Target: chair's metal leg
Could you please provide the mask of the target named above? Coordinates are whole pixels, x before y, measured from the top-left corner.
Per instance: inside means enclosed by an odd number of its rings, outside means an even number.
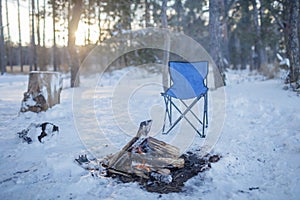
[[[190,121],[184,114],[181,114],[181,115],[174,123],[168,130],[167,132],[163,132],[163,134],[168,134],[181,120],[181,119],[185,118],[187,121],[198,134],[202,137],[201,134],[197,129]]]
[[[202,126],[202,134],[200,134],[201,137],[205,137],[205,131],[204,129],[208,127],[207,122],[207,100],[206,96],[207,97],[205,93],[204,98],[203,102],[204,100],[203,114],[203,121],[201,121],[195,113],[191,110],[190,111],[192,114],[196,119]],[[187,104],[182,100],[180,100],[183,104],[184,106],[185,104],[186,108],[188,108]]]
[[[199,135],[201,137],[205,137],[205,128],[209,127],[208,126],[208,118],[207,105],[208,101],[207,98],[207,94],[205,94],[204,97],[204,106],[203,121],[200,120],[197,116],[191,109],[201,98],[203,96],[198,97],[193,101],[191,105],[188,106],[183,100],[180,100],[186,108],[187,109],[183,112],[173,103],[171,97],[167,96],[168,97],[164,96],[166,107],[166,113],[164,121],[163,132],[163,134],[168,134],[184,117],[187,121],[192,127]],[[189,119],[185,116],[188,112],[191,112],[192,114],[202,126],[202,133],[199,132],[197,128],[193,125]],[[173,123],[172,122],[172,107],[174,107],[180,113],[180,117]],[[169,119],[170,125],[171,127],[169,128],[167,132],[165,132],[165,126],[166,116],[167,114]]]
[[[181,115],[171,126],[168,130],[169,131],[162,133],[164,134],[168,134],[179,122],[182,118],[183,118],[182,113],[176,105],[172,102],[169,103],[174,106],[176,109]]]
[[[190,111],[192,114],[197,120],[200,124],[204,124],[203,123],[198,117],[191,109]],[[182,105],[185,105],[187,109],[188,107],[188,106],[183,100],[179,100],[184,104]]]
[[[172,112],[171,97],[163,95],[162,96],[164,97],[165,107],[166,108],[165,111],[164,121],[162,131],[164,134],[166,123],[166,118],[168,117],[169,122],[169,126],[173,125],[172,124]]]
[[[203,122],[202,133],[203,133],[202,137],[205,137],[205,128],[208,128],[208,99],[207,94],[205,94],[204,99],[204,109]]]
[[[189,119],[185,116],[190,110],[197,102],[201,97],[196,97],[198,98],[194,100],[190,106],[188,106],[188,108],[182,113],[178,107],[172,102],[170,102],[176,109],[180,114],[180,116],[173,124],[169,129],[167,132],[166,132],[162,134],[167,134],[180,122],[182,118],[185,118],[191,126],[195,129],[197,133],[201,136],[201,132],[200,134],[199,132],[195,126],[191,123]]]
[[[169,118],[168,103],[168,102],[167,98],[169,97],[163,96],[164,98],[165,106],[165,110],[164,121],[162,131],[163,132],[165,131],[166,119],[168,114],[168,118]]]
[[[206,96],[204,96],[204,105],[203,110],[204,108],[203,119],[202,129],[202,133],[201,137],[205,137],[205,133],[206,119]]]
[[[169,109],[170,113],[169,117],[170,125],[172,125],[172,97],[169,97]]]
[[[165,112],[163,124],[162,132],[166,131],[165,130],[165,127],[167,115],[167,112]]]
[[[206,93],[205,96],[205,108],[206,122],[206,129],[208,126],[208,97]]]

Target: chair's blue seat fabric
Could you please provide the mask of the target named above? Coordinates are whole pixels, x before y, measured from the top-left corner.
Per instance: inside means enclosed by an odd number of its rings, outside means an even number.
[[[196,62],[192,63],[184,62],[170,62],[169,64],[169,68],[171,77],[173,84],[165,93],[166,95],[179,99],[188,99],[198,97],[204,95],[208,90],[204,83],[204,79],[206,78],[208,71],[207,62]]]

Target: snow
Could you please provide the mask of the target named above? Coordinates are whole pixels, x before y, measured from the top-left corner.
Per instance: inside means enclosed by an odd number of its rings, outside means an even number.
[[[61,94],[61,104],[57,105],[45,112],[37,113],[19,113],[23,94],[26,90],[28,77],[24,75],[6,75],[0,77],[0,144],[1,148],[0,155],[0,199],[137,199],[246,199],[298,199],[300,195],[298,188],[300,181],[300,117],[299,96],[294,92],[282,90],[283,81],[279,79],[267,80],[261,76],[251,74],[247,71],[227,71],[228,80],[225,89],[225,108],[223,115],[225,119],[224,123],[214,116],[210,112],[216,112],[217,108],[209,107],[209,125],[207,136],[212,135],[218,123],[221,131],[219,137],[214,138],[216,143],[211,151],[222,155],[221,161],[212,164],[211,169],[187,181],[182,193],[163,194],[149,193],[144,190],[136,183],[121,183],[116,180],[108,178],[93,178],[88,172],[77,165],[73,160],[81,154],[87,154],[89,158],[98,157],[116,152],[135,134],[141,121],[153,118],[153,124],[150,135],[179,146],[183,152],[198,149],[207,142],[192,133],[183,125],[177,129],[179,133],[164,136],[159,133],[163,119],[163,100],[160,94],[161,86],[158,82],[162,80],[159,74],[153,74],[141,69],[130,67],[124,69],[91,77],[81,77],[81,87],[74,89],[65,87]],[[59,134],[56,134],[43,144],[35,140],[30,144],[22,142],[17,133],[26,128],[32,123],[38,124],[45,122],[51,122],[59,127]],[[216,91],[211,90],[209,99],[212,103]],[[179,129],[184,130],[186,134],[182,134]]]
[[[283,58],[278,52],[276,55],[280,62],[279,64],[282,65],[287,65],[285,66],[290,67],[290,62],[288,58]]]
[[[29,94],[28,98],[24,101],[22,102],[22,106],[21,107],[25,109],[27,109],[31,106],[35,106],[37,104],[36,101],[34,101],[32,94]]]

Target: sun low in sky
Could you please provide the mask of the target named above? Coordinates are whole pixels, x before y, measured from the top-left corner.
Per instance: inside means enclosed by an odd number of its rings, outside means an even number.
[[[2,12],[3,16],[4,32],[5,40],[9,40],[8,35],[8,27],[10,30],[10,39],[13,44],[18,44],[19,40],[18,18],[18,14],[17,12],[18,8],[16,0],[8,0],[8,20],[6,17],[6,7],[4,2],[2,2]],[[28,45],[31,40],[31,32],[29,14],[29,4],[28,0],[26,1],[20,0],[20,13],[21,33],[22,45]],[[96,43],[99,37],[99,33],[97,25],[93,25],[88,28],[88,25],[80,21],[78,28],[76,32],[76,45],[84,45],[87,38],[88,30],[90,28],[90,39],[92,43]],[[53,44],[53,30],[52,17],[47,15],[45,22],[45,30],[44,29],[44,20],[40,18],[40,29],[41,45],[43,40],[43,32],[45,31],[45,41],[46,46],[51,47]],[[66,46],[67,42],[68,34],[66,26],[67,20],[63,20],[63,21],[56,23],[56,42],[58,46]],[[50,13],[51,9],[49,5],[46,0],[46,10],[47,8]],[[40,1],[40,10],[42,10],[44,1]],[[36,38],[36,45],[37,43],[37,36]],[[37,24],[37,19],[35,23]]]

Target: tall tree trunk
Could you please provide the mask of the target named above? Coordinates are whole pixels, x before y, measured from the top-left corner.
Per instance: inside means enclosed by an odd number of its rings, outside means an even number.
[[[288,28],[289,35],[287,49],[288,47],[289,51],[288,57],[290,61],[290,83],[294,82],[298,82],[300,77],[300,70],[299,72],[300,66],[299,44],[298,33],[298,25],[299,5],[299,1],[295,0],[296,1],[293,0],[288,2],[288,8],[290,15],[289,19]]]
[[[32,8],[31,13],[31,39],[32,55],[32,63],[35,71],[37,71],[36,52],[35,35],[35,0],[32,0],[31,3]]]
[[[37,0],[37,16],[36,14],[37,20],[37,43],[39,49],[41,45],[40,28],[40,11],[39,4],[39,0]]]
[[[18,14],[18,24],[19,40],[19,64],[21,68],[21,72],[23,72],[24,68],[23,70],[23,64],[22,60],[23,56],[22,45],[21,28],[20,12],[20,0],[17,0]]]
[[[53,70],[56,71],[57,71],[57,52],[56,37],[56,22],[55,17],[56,19],[55,4],[55,0],[52,0],[52,17],[53,33]]]
[[[168,74],[168,66],[169,56],[170,40],[169,35],[166,33],[164,36],[165,42],[164,46],[165,51],[164,49],[162,64],[163,62],[162,76],[162,80],[163,90],[165,91],[168,89],[169,85],[168,79],[169,81]],[[167,0],[163,0],[162,5],[162,12],[161,16],[162,24],[162,28],[168,29],[167,12],[166,14],[167,8]]]
[[[101,38],[102,33],[101,20],[101,4],[100,6],[101,2],[98,2],[98,29],[99,31],[98,44],[100,44],[102,39]]]
[[[183,12],[182,4],[182,0],[176,0],[175,3],[176,19],[176,27],[177,31],[181,31],[182,27],[182,12],[183,14],[182,10]]]
[[[44,58],[43,51],[41,45],[41,26],[40,28],[41,23],[41,19],[39,18],[41,18],[40,7],[40,1],[38,0],[36,0],[37,5],[36,7],[37,11],[36,16],[36,27],[37,43],[37,65],[39,66],[39,70],[41,70],[44,68],[42,67],[41,67],[44,61],[43,62]]]
[[[222,21],[221,22],[223,40],[222,41],[223,56],[225,61],[226,59],[226,63],[223,63],[227,66],[225,67],[229,67],[230,60],[229,51],[229,32],[231,31],[228,31],[229,27],[228,22],[229,18],[228,14],[230,9],[232,5],[232,1],[229,2],[228,0],[225,0],[221,1],[222,5],[221,4],[222,9],[221,7]]]
[[[261,24],[259,24],[259,12],[257,6],[257,2],[256,0],[252,0],[253,12],[254,23],[255,33],[255,40],[254,38],[255,45],[254,43],[255,49],[255,54],[256,56],[254,61],[254,65],[252,69],[261,69],[259,68],[264,67],[267,65],[266,60],[265,52],[264,49],[261,34]],[[263,17],[261,16],[260,16],[261,18]]]
[[[233,69],[238,70],[241,65],[241,50],[240,39],[237,34],[237,31],[233,31],[231,34],[230,43],[230,55],[231,53],[230,60],[232,62],[229,62],[233,65]]]
[[[25,54],[25,63],[28,63],[29,65],[29,71],[32,71],[33,62],[32,58],[33,58],[32,44],[31,46],[32,42],[32,30],[31,13],[31,0],[28,0],[28,11],[29,27],[29,35],[30,47],[28,47],[28,51]]]
[[[300,54],[300,14],[299,15],[298,13],[298,42],[299,52],[299,56]],[[299,13],[300,13],[300,7],[299,5],[298,11],[299,9]]]
[[[2,76],[6,71],[6,57],[4,43],[4,33],[3,29],[4,29],[3,23],[2,12],[2,0],[0,0],[0,58],[1,72]]]
[[[39,0],[36,0],[37,5],[36,6],[37,13],[36,14],[36,27],[37,43],[37,65],[40,66],[42,54],[41,56],[41,44],[40,29],[40,15]]]
[[[8,0],[6,0],[5,3],[6,10],[6,14],[7,30],[7,56],[9,65],[11,69],[11,71],[13,71],[12,58],[12,44],[11,40],[10,27],[9,17],[8,4]]]
[[[300,14],[299,15],[298,13],[298,42],[299,52],[299,56],[300,54]],[[299,5],[298,11],[299,9],[299,13],[300,13],[300,7]]]
[[[40,44],[40,48],[42,50],[38,53],[40,53],[39,59],[40,61],[39,63],[40,69],[41,71],[45,71],[47,70],[46,63],[47,65],[46,57],[47,59],[46,53],[47,55],[46,50],[47,52],[46,47],[46,0],[43,0],[43,26],[42,31],[43,29],[42,36],[42,41],[39,41],[43,44]]]
[[[133,29],[131,27],[131,20],[132,22],[131,15],[131,1],[129,0],[123,0],[123,2],[119,4],[121,4],[122,5],[120,9],[121,9],[120,11],[121,21],[120,19],[121,23],[121,29],[125,30],[129,30]]]
[[[146,29],[148,27],[150,27],[150,5],[149,0],[144,0],[145,2],[144,1],[145,5],[145,25]]]
[[[43,24],[43,46],[45,49],[46,46],[45,41],[46,41],[45,37],[46,33],[45,35],[46,23],[46,0],[44,0],[43,5],[43,13],[44,11],[43,15],[44,13]]]
[[[225,82],[225,73],[224,75],[225,65],[223,58],[224,59],[221,47],[222,42],[221,29],[221,24],[220,20],[221,16],[221,12],[220,5],[222,5],[223,4],[219,1],[224,1],[222,0],[210,0],[209,3],[209,24],[210,44],[210,54],[212,57],[220,72],[223,79],[223,83],[217,79],[215,81],[216,87],[218,87],[222,86]]]
[[[251,1],[240,1],[241,6],[240,11],[241,9],[241,18],[238,24],[237,30],[238,32],[238,36],[240,39],[240,49],[241,55],[240,53],[241,61],[241,69],[246,69],[248,65],[252,66],[252,50],[251,50],[253,43],[252,41],[253,37],[253,32],[251,24],[252,21],[251,16],[250,7]]]
[[[89,0],[87,2],[88,4],[87,21],[88,26],[87,35],[86,45],[90,45],[91,41],[90,40],[90,33],[91,19],[90,13],[91,7],[91,1]]]
[[[80,18],[82,12],[83,0],[75,0],[74,3],[70,16],[69,26],[68,35],[68,47],[70,56],[71,74],[71,87],[78,87],[79,85],[79,73],[78,75],[80,64],[80,60],[76,50],[76,47],[75,42],[76,38],[75,34],[78,28],[78,26]]]

